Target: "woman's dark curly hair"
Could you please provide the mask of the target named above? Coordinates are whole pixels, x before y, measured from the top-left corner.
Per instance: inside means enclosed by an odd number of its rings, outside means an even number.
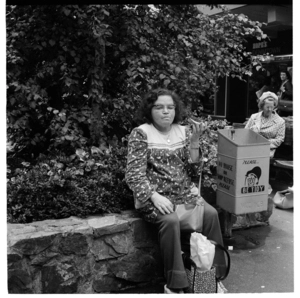
[[[291,83],[291,77],[290,73],[286,70],[282,70],[281,69],[280,74],[283,73],[285,73],[287,77],[287,78]]]
[[[158,88],[160,89],[154,89],[150,91],[143,97],[139,108],[137,112],[136,117],[137,122],[145,123],[143,122],[145,122],[149,124],[154,122],[153,121],[151,113],[152,108],[155,102],[158,98],[160,96],[167,95],[171,96],[175,105],[175,115],[173,123],[179,123],[184,118],[185,114],[185,109],[178,95],[173,91],[166,89]]]

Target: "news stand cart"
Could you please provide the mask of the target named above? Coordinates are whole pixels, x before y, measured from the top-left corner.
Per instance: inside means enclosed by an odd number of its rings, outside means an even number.
[[[239,215],[257,212],[266,211],[268,204],[269,169],[270,165],[270,145],[269,141],[260,135],[248,129],[223,129],[218,131],[217,177],[217,189],[216,204],[225,211],[225,228],[224,235],[227,239],[232,237],[232,225],[231,214]]]

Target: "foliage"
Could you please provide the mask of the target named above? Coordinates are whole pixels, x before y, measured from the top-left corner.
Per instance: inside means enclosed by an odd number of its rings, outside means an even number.
[[[7,46],[7,136],[10,147],[8,154],[8,214],[11,220],[20,222],[77,215],[83,216],[95,212],[115,212],[127,206],[128,189],[124,183],[125,150],[122,145],[111,148],[126,136],[135,125],[133,117],[142,95],[152,87],[166,87],[177,92],[189,108],[200,109],[201,100],[212,95],[216,89],[216,76],[235,76],[241,79],[246,75],[251,75],[252,66],[261,68],[260,57],[254,57],[244,49],[248,38],[261,40],[267,37],[261,29],[263,24],[249,20],[246,16],[232,14],[224,10],[223,14],[212,16],[201,14],[194,5],[158,5],[106,4],[102,5],[6,5]],[[203,183],[208,186],[213,176],[215,136],[211,128],[211,134],[206,136],[203,143],[206,162]],[[87,160],[79,158],[78,150],[89,152]],[[90,154],[96,147],[100,152],[97,158]],[[221,122],[212,122],[211,127],[221,126]],[[36,160],[43,153],[45,161]],[[107,165],[103,167],[97,163]]]
[[[217,189],[216,173],[217,167],[218,138],[218,129],[223,129],[229,123],[224,119],[218,119],[214,120],[211,116],[199,116],[197,112],[188,110],[188,118],[191,118],[199,122],[203,122],[209,127],[205,131],[200,138],[199,143],[202,155],[202,159],[203,163],[202,168],[202,175],[201,184],[202,194],[204,198],[210,200],[204,194],[204,192],[207,196],[211,195],[215,197],[215,193]],[[188,121],[184,121],[183,125],[189,125]],[[193,180],[198,181],[199,177],[194,177]]]
[[[249,61],[250,53],[245,51],[245,41],[247,37],[261,39],[267,36],[261,31],[262,23],[250,21],[246,16],[228,13],[212,16],[201,14],[194,5],[107,5],[33,5],[7,6],[7,124],[9,140],[16,144],[15,153],[28,159],[32,153],[36,157],[40,153],[57,149],[69,154],[86,145],[95,146],[106,145],[111,136],[116,135],[119,140],[134,127],[133,114],[142,94],[152,87],[164,86],[177,91],[188,105],[192,102],[199,104],[200,96],[210,96],[216,88],[215,77],[229,75],[241,77],[251,74],[251,64],[259,66],[257,57],[252,57]]]
[[[59,154],[51,157],[41,156],[35,166],[27,162],[23,162],[20,168],[17,168],[8,175],[7,188],[8,192],[7,209],[8,222],[15,222],[24,223],[35,221],[49,219],[63,218],[71,216],[77,216],[84,217],[88,215],[105,213],[118,212],[125,209],[133,209],[133,205],[132,194],[124,180],[124,168],[126,164],[126,155],[127,149],[123,146],[119,146],[115,148],[111,147],[104,151],[93,146],[89,152],[82,149],[76,150],[76,154],[72,155],[68,157],[63,154]]]

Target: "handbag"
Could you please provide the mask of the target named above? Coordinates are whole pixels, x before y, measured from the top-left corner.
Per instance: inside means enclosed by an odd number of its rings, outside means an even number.
[[[293,101],[289,100],[286,100],[280,99],[278,105],[277,110],[280,111],[292,112],[293,110]]]
[[[200,205],[188,204],[180,204],[175,206],[175,212],[177,213],[179,220],[180,225],[180,229],[182,232],[186,232],[190,233],[195,232],[202,232],[203,225],[204,207],[204,203],[203,198],[201,198],[201,174],[200,174],[198,190],[198,195],[201,199],[201,200]]]
[[[189,285],[187,291],[189,293],[218,293],[220,287],[222,292],[222,285],[220,284],[221,280],[225,280],[228,275],[230,270],[230,257],[229,253],[226,248],[219,244],[211,240],[209,241],[214,244],[214,245],[224,251],[227,258],[227,267],[225,272],[223,276],[219,277],[216,276],[216,269],[213,265],[210,270],[204,271],[200,271],[197,267],[194,261],[189,258],[186,253],[182,254],[183,261]],[[224,287],[223,290],[224,292]]]
[[[275,206],[281,209],[288,209],[293,208],[293,192],[289,192],[289,190],[285,190],[276,192],[273,198],[273,202]]]

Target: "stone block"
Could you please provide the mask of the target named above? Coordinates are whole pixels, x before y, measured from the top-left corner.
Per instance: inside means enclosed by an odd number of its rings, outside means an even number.
[[[33,293],[32,286],[32,279],[31,277],[25,270],[21,269],[11,269],[13,270],[8,270],[8,293],[11,294],[26,294]]]
[[[98,293],[108,293],[114,290],[116,291],[122,288],[122,287],[126,281],[124,281],[116,279],[109,269],[109,264],[108,262],[102,263],[104,262],[100,262],[95,264],[93,272],[93,283],[92,281],[93,290]]]
[[[95,292],[100,293],[109,293],[113,290],[117,290],[121,288],[122,287],[122,283],[112,276],[106,275],[102,275],[101,278],[93,280],[93,288]]]
[[[70,263],[62,262],[55,265],[49,266],[44,266],[42,269],[41,279],[42,287],[42,292],[50,294],[51,293],[55,294],[62,293],[60,294],[67,293],[77,293],[78,276],[79,277],[78,273],[75,269]]]
[[[105,238],[105,242],[111,246],[116,253],[120,255],[123,254],[127,254],[129,251],[129,243],[130,243],[127,236],[124,234],[118,234],[111,237],[107,237]]]
[[[49,236],[41,234],[40,237],[36,237],[27,239],[23,239],[19,241],[18,242],[16,238],[15,240],[14,238],[15,242],[12,246],[12,250],[13,249],[25,255],[34,255],[38,254],[44,250],[51,246],[55,238],[55,234]]]
[[[33,257],[33,259],[31,261],[31,265],[37,265],[41,266],[49,262],[50,260],[59,255],[58,253],[47,250],[46,250]]]
[[[61,238],[58,249],[64,254],[86,255],[88,253],[89,247],[88,243],[87,238],[86,236],[81,234],[76,233],[74,234],[68,234]]]
[[[36,231],[36,228],[32,226],[28,225],[20,225],[8,224],[8,234],[17,235],[23,234],[32,233]]]
[[[7,256],[8,269],[17,269],[20,265],[20,264],[22,261],[22,255],[20,255],[9,250]]]
[[[114,258],[117,258],[120,254],[118,253],[114,250],[108,245],[106,244],[104,240],[100,240],[96,239],[93,244],[91,248],[91,252],[94,256],[96,261]]]
[[[140,252],[142,251],[137,251],[133,254],[127,255],[119,260],[115,261],[111,263],[109,268],[112,273],[118,278],[137,283],[150,281],[157,276],[157,266],[156,261],[151,255]]]
[[[82,219],[72,216],[71,217],[57,220],[51,220],[37,221],[30,224],[31,226],[36,227],[40,230],[44,230],[45,227],[50,228],[59,228],[67,226],[71,226],[82,225],[84,221]]]
[[[117,292],[125,288],[132,287],[137,284],[153,282],[161,272],[159,254],[157,243],[157,234],[152,225],[145,222],[139,217],[134,209],[120,214],[113,214],[97,216],[92,216],[87,219],[79,219],[75,217],[59,220],[49,220],[27,224],[8,224],[8,248],[7,252],[8,268],[8,285],[10,293],[108,293]]]
[[[131,223],[131,228],[133,232],[133,236],[134,246],[138,248],[147,247],[152,247],[159,242],[158,241],[157,231],[153,225],[144,221],[143,219],[133,219]]]
[[[101,237],[101,236],[115,233],[125,231],[130,229],[128,221],[122,219],[117,217],[118,216],[112,215],[114,216],[107,216],[99,218],[91,218],[87,220],[88,224],[93,228],[94,232],[94,238]]]

